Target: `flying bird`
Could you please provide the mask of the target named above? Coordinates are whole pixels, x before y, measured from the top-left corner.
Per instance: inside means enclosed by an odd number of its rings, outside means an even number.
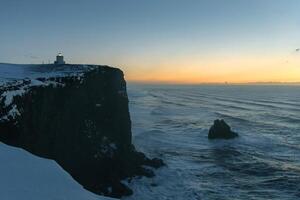
[[[300,48],[298,48],[294,51],[299,52],[300,50]]]

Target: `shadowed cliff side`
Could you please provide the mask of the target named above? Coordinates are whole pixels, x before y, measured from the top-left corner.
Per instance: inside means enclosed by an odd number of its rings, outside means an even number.
[[[124,195],[129,195],[133,192],[119,181],[123,179],[137,175],[154,176],[152,171],[143,167],[143,164],[157,168],[164,164],[160,159],[147,159],[143,153],[137,152],[131,142],[131,124],[128,106],[128,101],[125,81],[121,70],[105,66],[95,66],[91,69],[83,72],[80,76],[74,75],[55,77],[38,78],[34,80],[25,80],[17,85],[1,86],[0,91],[2,98],[0,102],[0,140],[8,144],[26,149],[36,155],[55,160],[79,182],[87,189],[95,193],[115,197],[120,197]],[[6,102],[10,97],[3,95],[11,90],[18,90],[26,84],[30,85],[22,95],[17,95],[12,98],[11,103]],[[35,80],[45,84],[32,84]],[[12,110],[16,114],[11,114]]]

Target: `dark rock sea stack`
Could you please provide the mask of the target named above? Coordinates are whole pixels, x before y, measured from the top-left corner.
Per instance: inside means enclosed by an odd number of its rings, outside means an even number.
[[[211,139],[231,139],[239,136],[238,135],[238,134],[232,131],[230,126],[222,119],[220,120],[218,119],[214,121],[214,123],[209,130],[208,138]]]
[[[132,194],[132,190],[120,181],[134,176],[154,176],[154,172],[146,166],[157,168],[165,164],[160,158],[149,159],[142,153],[136,151],[132,143],[131,122],[128,107],[128,100],[123,72],[119,69],[106,66],[99,66],[65,65],[61,66],[47,65],[39,66],[25,66],[24,70],[37,75],[34,77],[3,81],[0,87],[0,141],[13,146],[20,147],[36,155],[54,160],[85,188],[93,193],[114,197],[120,197]]]

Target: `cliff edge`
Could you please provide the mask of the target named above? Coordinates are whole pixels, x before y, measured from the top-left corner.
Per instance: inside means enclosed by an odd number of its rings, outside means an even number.
[[[154,176],[153,171],[143,166],[149,166],[157,168],[163,165],[162,159],[148,159],[142,152],[137,152],[132,144],[131,124],[128,106],[128,100],[123,72],[119,69],[106,66],[88,65],[25,65],[0,64],[0,141],[10,145],[20,147],[36,155],[54,160],[61,166],[76,180],[88,190],[98,194],[114,197],[119,197],[132,194],[132,190],[120,182],[124,179],[138,175],[145,176]]]

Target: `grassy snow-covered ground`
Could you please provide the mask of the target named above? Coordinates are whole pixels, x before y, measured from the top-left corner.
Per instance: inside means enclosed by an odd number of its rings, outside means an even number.
[[[87,191],[80,185],[54,161],[37,157],[21,149],[8,146],[0,142],[0,199],[7,200],[21,200],[19,199],[28,200],[108,200],[113,198],[102,197],[95,195]]]

